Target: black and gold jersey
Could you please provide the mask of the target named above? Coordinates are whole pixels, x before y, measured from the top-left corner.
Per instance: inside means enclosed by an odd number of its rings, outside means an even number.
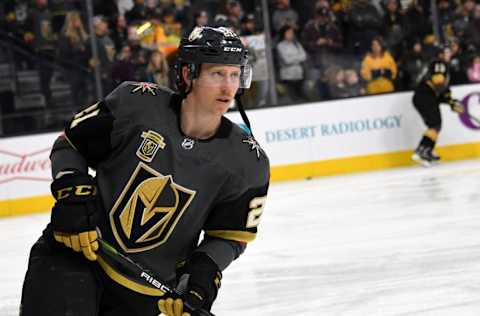
[[[172,92],[155,84],[132,82],[124,82],[103,100],[86,108],[76,114],[65,130],[65,136],[56,141],[52,154],[53,171],[69,168],[80,168],[71,161],[82,160],[74,155],[84,157],[88,166],[94,168],[104,210],[99,226],[104,237],[135,260],[155,269],[159,276],[168,280],[174,278],[177,265],[186,259],[198,245],[201,232],[210,237],[243,243],[247,243],[255,238],[266,197],[269,183],[269,162],[265,153],[253,137],[224,116],[217,134],[206,140],[191,139],[182,133],[180,126],[181,97]],[[128,281],[116,280],[128,286]],[[113,276],[116,271],[106,271]]]
[[[443,61],[439,60],[434,60],[425,68],[423,77],[421,81],[415,90],[415,94],[430,94],[436,98],[440,102],[448,102],[451,94],[450,91],[450,76],[449,65]]]

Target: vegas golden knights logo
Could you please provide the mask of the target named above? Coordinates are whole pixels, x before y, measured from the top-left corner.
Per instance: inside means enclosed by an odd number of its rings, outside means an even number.
[[[147,132],[142,132],[141,136],[143,140],[141,144],[136,153],[139,158],[147,162],[151,162],[155,156],[159,148],[164,149],[166,145],[163,137],[159,134],[151,130],[145,131]]]
[[[175,183],[170,175],[165,176],[141,162],[140,162],[114,206],[110,212],[110,222],[117,241],[125,252],[139,252],[151,249],[164,243],[172,233],[181,217],[192,201],[195,195],[195,191],[190,190]]]

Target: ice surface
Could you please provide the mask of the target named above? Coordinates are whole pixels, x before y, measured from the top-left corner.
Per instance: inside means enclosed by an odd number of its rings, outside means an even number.
[[[246,253],[225,271],[221,290],[213,311],[217,316],[300,315],[402,315],[463,315],[480,315],[480,179],[480,159],[455,163],[447,163],[428,169],[417,167],[285,183],[272,184],[257,239],[247,249]],[[48,219],[48,214],[0,219],[0,316],[17,315],[23,277],[26,269],[29,248],[40,234]]]

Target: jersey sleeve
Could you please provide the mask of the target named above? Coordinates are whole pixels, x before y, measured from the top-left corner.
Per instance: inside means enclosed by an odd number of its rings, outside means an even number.
[[[65,128],[65,137],[68,142],[87,162],[88,166],[95,168],[96,166],[112,152],[113,147],[111,134],[114,128],[121,119],[122,116],[128,117],[129,113],[124,113],[132,107],[122,107],[121,100],[126,92],[128,83],[123,83],[104,98],[104,99],[82,109],[74,115]]]
[[[265,204],[268,188],[268,183],[261,186],[250,188],[238,197],[234,199],[223,202],[215,206],[210,213],[204,228],[206,235],[212,237],[247,243],[255,239],[258,225],[259,225]]]

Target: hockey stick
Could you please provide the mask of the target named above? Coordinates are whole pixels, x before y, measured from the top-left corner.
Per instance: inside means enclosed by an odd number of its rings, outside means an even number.
[[[127,256],[118,251],[111,245],[103,239],[98,238],[99,246],[99,251],[98,255],[101,257],[106,257],[113,261],[132,276],[144,282],[148,282],[152,286],[166,293],[170,294],[174,297],[180,297],[183,295],[177,289],[170,286],[160,278],[157,277],[150,269],[146,269],[136,262]],[[196,309],[192,315],[201,316],[215,316],[215,315],[203,309]],[[188,303],[184,301],[185,306],[189,309],[193,310],[188,304]]]

